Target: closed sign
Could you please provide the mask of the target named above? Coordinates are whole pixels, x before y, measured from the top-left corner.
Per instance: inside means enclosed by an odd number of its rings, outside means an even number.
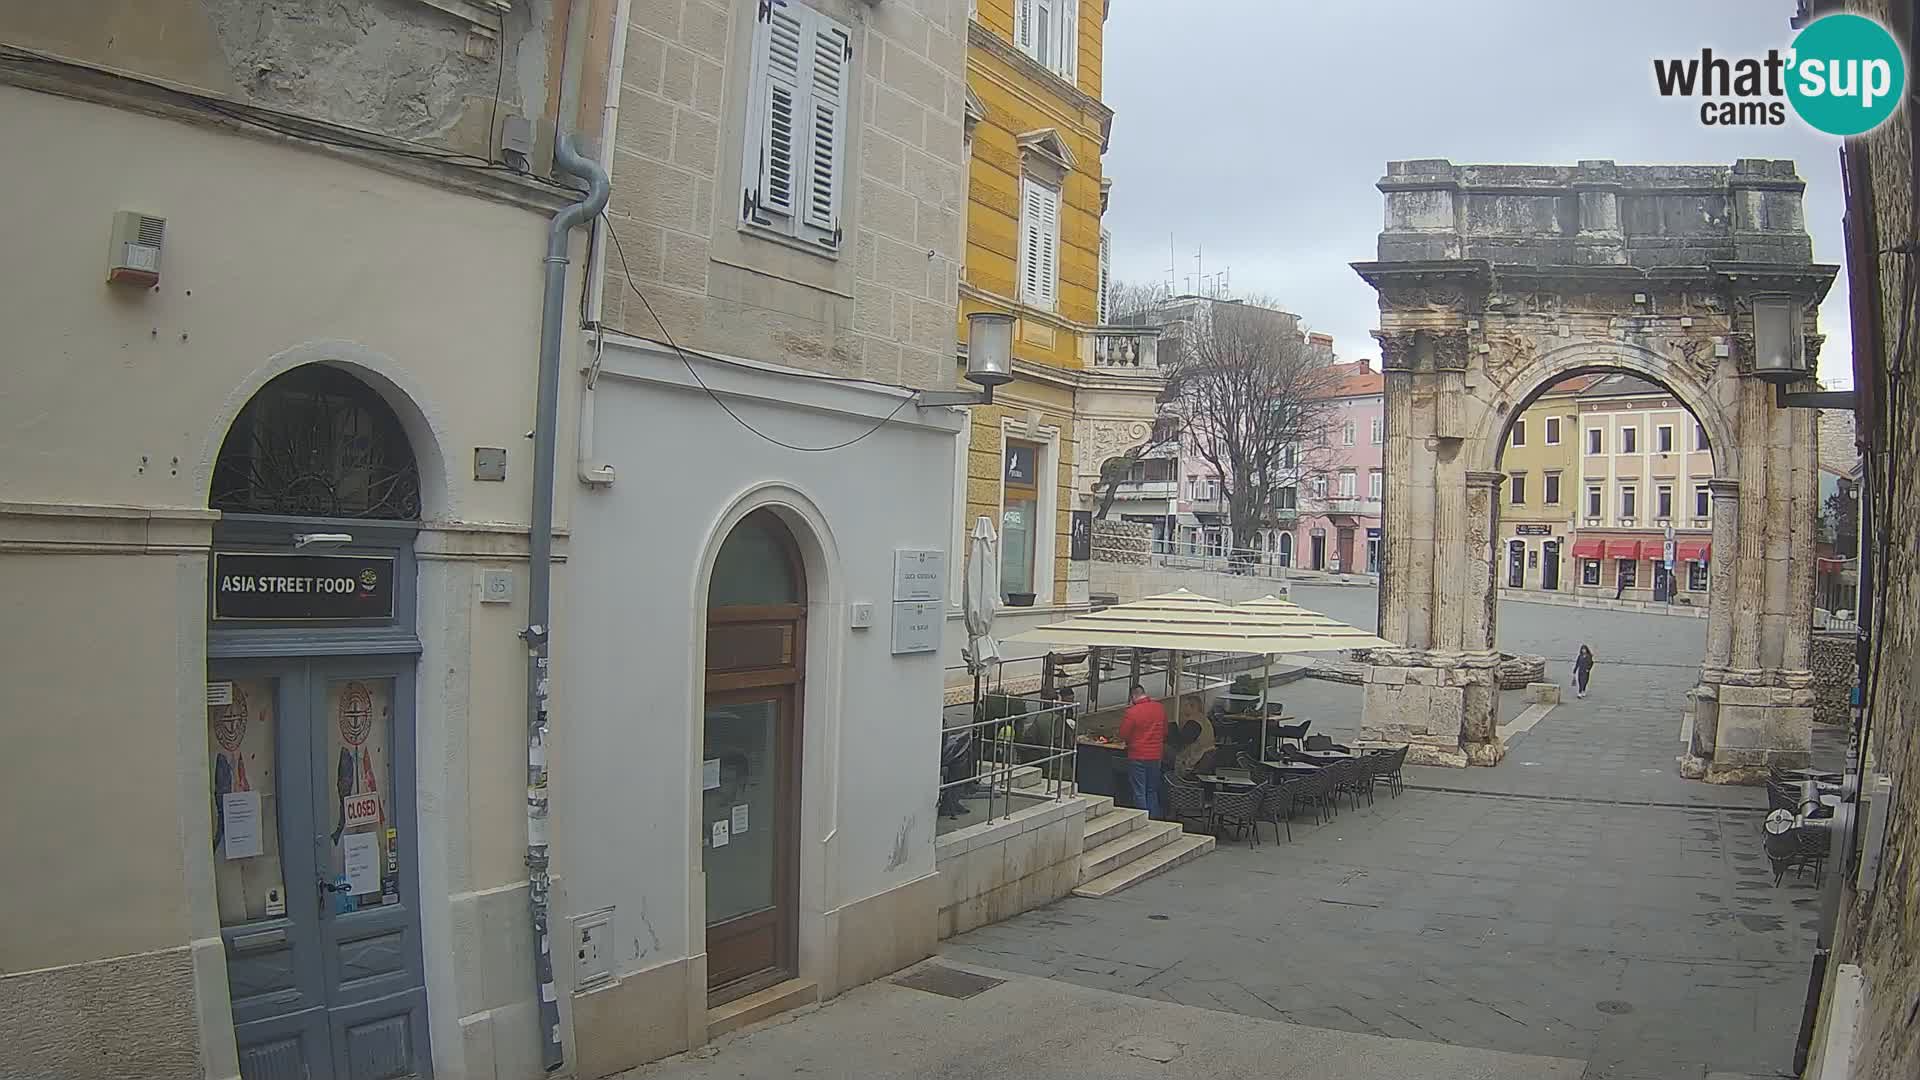
[[[379,797],[375,794],[360,794],[345,797],[343,801],[343,813],[345,828],[350,829],[363,825],[376,824],[380,821]]]

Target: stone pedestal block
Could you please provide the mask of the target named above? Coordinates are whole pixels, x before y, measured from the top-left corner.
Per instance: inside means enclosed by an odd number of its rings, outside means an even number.
[[[1368,669],[1368,680],[1364,689],[1361,728],[1355,747],[1369,749],[1409,746],[1408,763],[1464,767],[1468,760],[1460,742],[1468,688],[1447,678],[1448,672],[1433,668],[1376,666]]]
[[[1561,702],[1561,689],[1558,683],[1544,682],[1534,682],[1528,684],[1526,689],[1529,701],[1536,704],[1557,704]]]
[[[1814,709],[1805,691],[1796,688],[1728,685],[1718,687],[1716,728],[1711,763],[1705,778],[1714,783],[1752,784],[1763,781],[1768,767],[1775,764],[1791,768],[1806,768],[1810,763]]]

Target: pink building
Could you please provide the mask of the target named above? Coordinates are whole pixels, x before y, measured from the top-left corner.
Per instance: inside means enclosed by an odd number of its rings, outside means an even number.
[[[1295,490],[1296,525],[1278,537],[1284,562],[1309,569],[1357,573],[1378,573],[1381,542],[1381,503],[1384,487],[1384,379],[1366,359],[1332,365],[1338,376],[1325,395],[1333,401],[1324,451],[1316,448],[1310,461],[1301,462],[1303,475]],[[1287,497],[1284,491],[1276,508],[1284,529]]]

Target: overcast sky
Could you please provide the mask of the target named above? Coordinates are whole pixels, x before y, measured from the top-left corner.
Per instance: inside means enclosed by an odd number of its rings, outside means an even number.
[[[1177,290],[1190,290],[1199,247],[1208,276],[1229,268],[1234,295],[1269,294],[1313,327],[1334,335],[1341,358],[1376,357],[1377,296],[1347,265],[1374,258],[1384,199],[1374,186],[1389,159],[1447,158],[1456,163],[1566,163],[1602,157],[1625,163],[1729,163],[1740,157],[1793,158],[1807,183],[1806,208],[1816,261],[1844,263],[1838,140],[1811,130],[1790,113],[1785,127],[1709,128],[1698,122],[1698,101],[1659,98],[1653,85],[1652,58],[1697,55],[1704,45],[1737,58],[1788,46],[1794,0],[1479,0],[1457,3],[1410,0],[1114,0],[1106,27],[1104,99],[1117,113],[1104,169],[1115,185],[1106,224],[1113,237],[1113,274],[1122,281],[1166,281],[1171,256]],[[1844,276],[1822,306],[1821,375],[1830,387],[1850,384]]]

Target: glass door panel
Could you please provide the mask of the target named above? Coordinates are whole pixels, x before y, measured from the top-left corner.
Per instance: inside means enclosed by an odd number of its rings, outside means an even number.
[[[792,809],[789,803],[787,708],[790,691],[783,688],[738,692],[731,701],[710,701],[706,711],[702,776],[703,814],[700,825],[705,879],[709,986],[720,986],[786,965],[791,937],[789,902],[791,863],[787,851]]]

